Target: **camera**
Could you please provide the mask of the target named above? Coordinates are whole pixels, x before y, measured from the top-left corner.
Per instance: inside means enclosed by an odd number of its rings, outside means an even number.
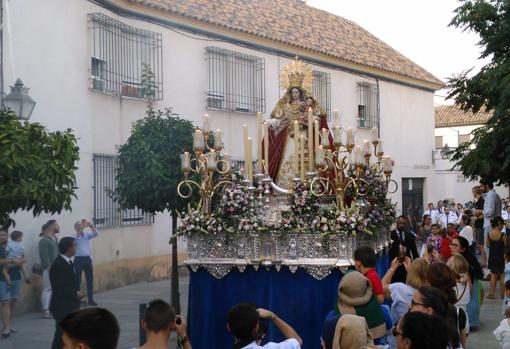
[[[427,245],[427,251],[429,254],[433,252],[434,248],[434,245],[430,243],[428,244]]]

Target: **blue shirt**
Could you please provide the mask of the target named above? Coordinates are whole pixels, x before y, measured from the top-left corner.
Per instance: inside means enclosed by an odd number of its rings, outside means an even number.
[[[77,249],[76,252],[76,256],[81,257],[90,257],[91,253],[90,240],[94,238],[98,235],[97,231],[93,231],[91,232],[84,232],[82,236],[77,235],[75,240]]]
[[[13,267],[9,269],[9,275],[11,279],[11,281],[19,280],[21,279],[21,275],[20,268],[18,267]],[[7,255],[7,251],[6,246],[0,246],[0,259],[6,259]],[[3,273],[0,272],[0,280],[5,282],[5,277],[4,279]],[[3,267],[4,266],[0,267],[0,271]]]

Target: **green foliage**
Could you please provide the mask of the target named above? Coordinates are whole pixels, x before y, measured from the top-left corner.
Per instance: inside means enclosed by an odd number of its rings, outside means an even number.
[[[38,123],[20,122],[12,111],[2,109],[0,113],[0,173],[0,225],[8,226],[15,222],[8,217],[13,213],[19,210],[32,210],[34,216],[44,213],[60,213],[63,209],[71,210],[71,200],[75,197],[76,181],[75,173],[76,163],[79,159],[79,149],[74,135],[71,130],[50,132]]]
[[[156,91],[155,77],[149,64],[145,63],[142,63],[142,70],[141,83],[143,90],[143,97],[148,99],[149,101],[150,106],[152,102],[152,101],[155,97]]]
[[[169,109],[162,111],[153,109],[149,106],[146,117],[135,122],[132,127],[131,135],[125,144],[119,149],[119,164],[116,176],[117,185],[114,196],[121,206],[127,208],[137,207],[147,212],[155,213],[167,210],[171,212],[183,209],[189,200],[181,199],[177,193],[177,185],[184,178],[181,169],[181,155],[184,149],[192,149],[192,133],[194,129],[192,123],[179,117]]]
[[[476,32],[480,37],[479,45],[482,50],[481,58],[489,58],[490,62],[486,65],[474,76],[469,77],[469,70],[457,76],[452,77],[448,82],[449,93],[448,98],[453,98],[458,106],[465,111],[477,112],[483,108],[488,111],[492,111],[493,115],[486,125],[474,131],[472,140],[458,147],[452,154],[452,160],[456,162],[455,167],[461,170],[465,176],[473,180],[481,178],[501,184],[510,184],[510,34],[510,3],[506,0],[479,1],[466,1],[456,10],[456,14],[451,23],[452,26]]]

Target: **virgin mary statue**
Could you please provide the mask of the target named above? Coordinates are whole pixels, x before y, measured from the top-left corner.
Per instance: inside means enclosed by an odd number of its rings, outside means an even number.
[[[327,115],[316,101],[311,92],[313,77],[311,66],[301,61],[297,58],[284,68],[280,75],[280,87],[286,91],[271,113],[269,143],[269,174],[275,183],[282,187],[290,188],[294,185],[292,181],[294,177],[299,177],[299,174],[294,172],[292,164],[294,151],[294,121],[297,120],[299,125],[299,138],[302,134],[307,140],[307,129],[314,126],[308,124],[308,109],[312,108],[314,119],[319,121],[319,130],[325,129],[329,130],[327,122]],[[329,143],[332,148],[332,139],[330,135]],[[308,141],[305,143],[307,147]]]

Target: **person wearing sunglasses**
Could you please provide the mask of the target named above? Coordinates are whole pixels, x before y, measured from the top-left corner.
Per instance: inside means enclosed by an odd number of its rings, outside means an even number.
[[[392,331],[393,335],[396,339],[397,349],[429,349],[433,348],[442,349],[448,347],[448,333],[445,321],[441,318],[435,315],[431,315],[420,312],[409,312],[399,321]]]

